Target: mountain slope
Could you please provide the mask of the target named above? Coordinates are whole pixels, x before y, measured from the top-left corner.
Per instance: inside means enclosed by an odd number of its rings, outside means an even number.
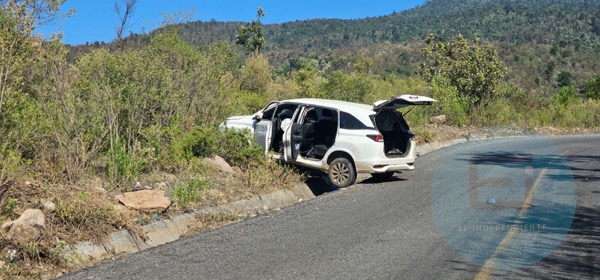
[[[358,47],[387,42],[392,43],[406,42],[423,37],[430,33],[451,37],[460,34],[470,37],[480,37],[485,40],[508,42],[519,44],[531,42],[549,44],[560,42],[586,48],[600,48],[600,1],[595,0],[430,0],[423,5],[410,10],[386,16],[355,20],[321,19],[291,22],[273,25],[265,25],[266,36],[268,44],[266,50],[293,49],[308,52],[347,47]],[[232,41],[241,23],[193,22],[181,26],[181,33],[188,41],[199,44],[225,40]]]
[[[563,72],[573,77],[573,85],[580,86],[600,73],[600,0],[430,0],[421,6],[391,15],[354,20],[318,19],[263,25],[267,44],[263,51],[269,58],[270,63],[278,69],[286,68],[301,56],[317,60],[319,64],[330,65],[329,70],[341,70],[352,71],[354,63],[366,57],[370,64],[369,73],[393,73],[410,76],[417,71],[424,39],[430,32],[443,39],[450,39],[461,33],[468,39],[477,37],[497,48],[502,59],[509,68],[508,80],[526,90],[546,94],[555,90],[557,86],[556,78]],[[235,42],[235,37],[242,22],[205,22],[197,21],[176,26],[183,39],[195,45],[208,45],[215,42]],[[151,35],[133,35],[128,40],[129,45],[146,45]],[[73,53],[84,51],[96,46],[80,46]]]

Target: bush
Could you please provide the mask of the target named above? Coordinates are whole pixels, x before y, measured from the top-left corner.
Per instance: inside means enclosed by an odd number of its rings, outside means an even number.
[[[144,156],[139,142],[137,142],[132,150],[128,150],[124,143],[117,141],[108,152],[106,164],[109,178],[113,183],[118,183],[135,178],[141,174],[145,170],[146,164],[146,159]]]
[[[264,148],[255,142],[250,135],[248,131],[241,131],[229,129],[222,131],[215,127],[207,126],[198,126],[188,133],[184,134],[181,140],[175,141],[180,149],[179,153],[187,156],[202,157],[211,157],[218,155],[222,157],[229,163],[236,166],[246,166],[253,163],[262,162],[264,159]]]
[[[201,178],[190,178],[187,182],[183,183],[179,183],[174,186],[172,192],[174,199],[175,203],[179,206],[184,208],[193,203],[200,201],[206,193],[208,189],[208,183],[205,179]]]
[[[468,112],[472,103],[468,96],[463,95],[459,95],[457,91],[454,87],[448,86],[446,81],[439,77],[433,81],[431,89],[431,97],[437,100],[438,102],[434,103],[432,107],[425,110],[423,110],[421,123],[424,124],[429,122],[429,117],[434,115],[445,114],[448,121],[448,124],[460,126],[466,124],[468,120]]]

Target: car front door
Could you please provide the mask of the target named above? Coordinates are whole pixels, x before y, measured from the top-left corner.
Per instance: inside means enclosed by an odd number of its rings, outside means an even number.
[[[268,105],[265,108],[260,114],[255,116],[254,133],[257,143],[265,148],[264,152],[267,154],[270,148],[272,137],[272,118],[275,111],[279,103],[277,100],[276,102],[272,102]]]

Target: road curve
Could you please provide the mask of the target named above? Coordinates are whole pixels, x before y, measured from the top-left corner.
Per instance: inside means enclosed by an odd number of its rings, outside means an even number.
[[[595,279],[600,277],[600,151],[600,135],[578,136],[506,138],[469,142],[431,153],[417,159],[415,171],[396,175],[395,179],[385,182],[365,180],[347,189],[322,195],[313,200],[222,228],[100,264],[65,276],[60,279],[441,279],[487,279],[518,278]]]

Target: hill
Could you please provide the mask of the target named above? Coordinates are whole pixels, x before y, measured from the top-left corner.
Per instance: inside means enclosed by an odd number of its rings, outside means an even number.
[[[600,48],[600,2],[596,0],[539,0],[535,1],[525,0],[430,0],[423,5],[410,10],[385,16],[355,20],[320,19],[265,25],[266,36],[268,40],[267,51],[290,49],[312,52],[349,47],[367,46],[372,44],[409,42],[423,37],[430,33],[451,37],[460,34],[472,37],[479,37],[488,41],[498,41],[519,44],[534,42],[544,44],[560,43],[587,48]],[[240,23],[230,22],[222,23],[214,22],[192,22],[180,26],[182,36],[192,43],[205,44],[217,41],[232,41]]]
[[[376,73],[393,73],[410,76],[417,71],[423,40],[430,32],[443,39],[450,39],[459,34],[469,38],[480,38],[484,42],[493,44],[499,51],[503,60],[510,68],[508,79],[526,89],[546,94],[557,87],[556,77],[563,72],[571,76],[574,84],[582,84],[600,72],[600,0],[430,0],[421,6],[405,11],[389,15],[355,20],[318,19],[263,25],[267,42],[264,52],[276,68],[289,68],[298,58],[307,57],[328,66],[330,70],[343,70],[365,57],[370,64],[369,71]],[[233,43],[241,22],[196,21],[176,26],[182,38],[190,43],[201,46],[223,41]],[[128,45],[144,45],[148,40],[148,35],[134,35],[128,38]],[[77,46],[76,53],[95,46]]]

